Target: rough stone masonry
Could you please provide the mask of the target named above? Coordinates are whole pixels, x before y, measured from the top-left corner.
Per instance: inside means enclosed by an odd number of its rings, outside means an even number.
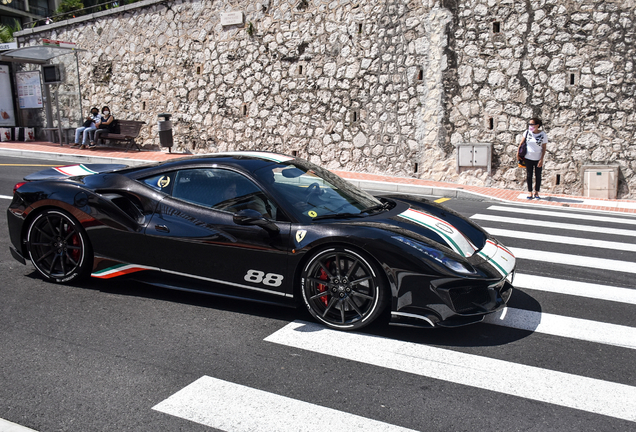
[[[17,33],[21,45],[39,45],[42,38],[71,41],[90,51],[79,56],[83,106],[108,104],[118,118],[147,121],[151,126],[143,131],[141,140],[146,147],[158,146],[157,113],[173,113],[176,149],[199,153],[230,150],[254,149],[293,153],[329,168],[500,187],[524,189],[524,173],[515,165],[515,152],[530,116],[542,117],[550,141],[544,169],[544,191],[581,194],[583,165],[620,165],[619,197],[636,199],[636,148],[632,143],[636,132],[634,61],[634,0],[410,0],[252,0],[147,0],[139,3]],[[481,167],[457,170],[457,146],[468,143],[491,143],[491,174]],[[241,12],[242,23],[223,26],[221,13]]]

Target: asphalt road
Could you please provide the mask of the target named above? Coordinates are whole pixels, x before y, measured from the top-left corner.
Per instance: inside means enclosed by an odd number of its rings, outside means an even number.
[[[518,276],[506,316],[463,328],[425,330],[381,325],[354,336],[318,328],[300,311],[161,289],[132,282],[93,279],[81,285],[62,286],[41,281],[31,265],[23,266],[10,257],[5,212],[14,184],[46,161],[0,157],[0,336],[0,418],[39,431],[141,431],[346,430],[535,431],[627,431],[636,429],[636,303],[634,279],[636,218],[612,214],[544,208],[497,203],[480,200],[448,200],[444,204],[473,219],[496,234],[518,257]]]

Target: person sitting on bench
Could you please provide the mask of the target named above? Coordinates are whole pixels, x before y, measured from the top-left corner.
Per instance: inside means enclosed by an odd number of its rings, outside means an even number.
[[[108,106],[104,106],[102,109],[102,116],[100,121],[96,123],[97,129],[95,132],[94,140],[90,144],[89,148],[92,149],[96,147],[96,143],[99,142],[100,136],[103,133],[112,132],[114,128],[114,124],[113,123],[115,119],[113,115],[111,115],[110,110]]]
[[[75,140],[74,144],[71,148],[76,148],[83,144],[83,148],[85,148],[89,141],[94,139],[94,134],[96,130],[96,122],[100,120],[101,116],[97,107],[93,107],[90,112],[90,113],[86,118],[82,126],[76,129],[75,134]],[[83,134],[83,139],[80,144],[80,138]]]

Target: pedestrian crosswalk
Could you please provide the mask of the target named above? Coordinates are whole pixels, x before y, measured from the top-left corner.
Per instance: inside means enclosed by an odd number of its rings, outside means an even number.
[[[353,334],[325,329],[313,323],[293,322],[267,338],[266,341],[363,363],[417,375],[554,404],[636,422],[636,387],[629,386],[501,360],[418,344],[360,334]]]
[[[527,344],[537,341],[555,347],[576,345],[579,356],[594,355],[600,371],[616,363],[630,365],[623,376],[600,379],[598,371],[567,372],[572,369],[560,356],[558,361],[544,363],[554,367],[538,367],[523,356],[501,357],[500,353],[489,355],[488,346],[473,353],[451,347],[442,347],[376,335],[329,330],[315,323],[294,320],[263,340],[277,346],[298,349],[311,355],[354,362],[360,366],[381,368],[413,376],[432,386],[436,381],[457,385],[460,393],[464,385],[485,392],[492,392],[636,423],[636,390],[633,366],[636,362],[636,328],[632,317],[636,311],[636,284],[632,275],[636,273],[636,218],[558,209],[549,210],[513,205],[492,205],[473,215],[472,219],[502,241],[517,257],[517,272],[513,284],[520,296],[537,297],[536,308],[524,308],[523,302],[486,317],[482,325],[490,329],[507,328],[529,332],[530,336],[516,343]],[[267,406],[283,406],[283,413],[276,411],[275,416],[294,422],[298,430],[334,430],[331,424],[316,422],[316,418],[343,417],[344,430],[362,430],[350,425],[364,424],[370,430],[407,430],[386,422],[361,417],[353,413],[328,411],[320,412],[321,408],[277,394],[205,377],[158,405],[155,409],[227,431],[259,430],[288,431],[269,416]],[[234,426],[230,407],[214,420],[204,420],[207,396],[230,399],[234,391],[247,395],[249,415],[238,423],[250,425],[249,416],[264,416],[268,428]],[[591,303],[606,311],[619,311],[610,320],[588,309]],[[595,280],[582,280],[590,271]],[[606,349],[613,354],[602,357]],[[308,417],[299,413],[317,413]],[[423,423],[417,430],[427,430]],[[254,399],[265,403],[248,402]]]

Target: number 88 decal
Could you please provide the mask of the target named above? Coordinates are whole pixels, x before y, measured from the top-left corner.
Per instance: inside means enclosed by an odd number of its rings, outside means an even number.
[[[255,283],[261,283],[268,286],[278,287],[282,284],[283,276],[278,274],[268,273],[266,274],[262,271],[255,270],[249,269],[244,278],[245,281]]]

